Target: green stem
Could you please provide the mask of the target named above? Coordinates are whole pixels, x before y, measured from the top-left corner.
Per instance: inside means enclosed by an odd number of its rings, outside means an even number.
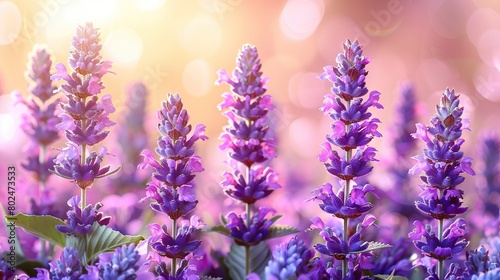
[[[348,218],[344,218],[343,221],[343,236],[344,242],[348,243],[349,241],[349,235]],[[345,182],[344,189],[344,205],[347,204],[348,198],[349,200],[350,190],[350,180],[346,180]],[[348,266],[347,259],[344,258],[342,261],[342,271],[343,279],[347,274]],[[350,161],[352,157],[352,150],[348,150],[345,154],[345,158],[346,162],[350,162]],[[351,125],[347,125],[345,130],[349,131],[351,129]],[[351,107],[350,106],[350,101],[348,101],[347,104],[347,108]]]
[[[245,275],[248,275],[250,272],[250,247],[249,245],[245,245]],[[246,220],[247,228],[251,227],[250,226],[251,220],[250,221],[251,209],[251,205],[247,203],[246,206]]]
[[[178,232],[177,223],[177,219],[173,220],[172,221],[172,237],[175,238],[177,237],[177,230]],[[177,264],[176,258],[172,258],[171,267],[171,273],[175,278],[176,274]]]
[[[86,145],[84,142],[81,147],[81,155],[80,162],[81,160],[81,165],[84,166],[86,162]],[[86,188],[81,188],[81,209],[83,210],[86,206]],[[84,118],[82,121],[82,131],[85,131],[86,129],[86,121]],[[83,99],[83,103],[85,104],[85,99]]]
[[[440,242],[442,241],[443,237],[444,226],[443,224],[444,220],[443,219],[439,219],[438,228],[438,237]],[[443,260],[439,260],[438,263],[437,271],[439,279],[444,279],[444,275],[443,266],[444,262]],[[443,194],[443,192],[440,188],[439,193],[439,197],[441,198]]]
[[[40,239],[40,246],[41,244],[40,253],[40,258],[41,262],[45,264],[47,256],[46,255],[46,247],[47,243],[45,239],[41,238]],[[41,176],[39,181],[40,193],[40,199],[43,200],[43,196],[46,186],[46,179],[48,179],[44,176]],[[46,146],[41,144],[40,149],[39,160],[40,166],[41,164],[42,166],[45,161],[46,157]],[[40,200],[40,204],[41,206],[41,202]]]

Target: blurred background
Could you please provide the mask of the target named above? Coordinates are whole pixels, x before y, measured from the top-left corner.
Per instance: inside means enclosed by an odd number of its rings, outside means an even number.
[[[27,139],[18,127],[23,108],[13,106],[12,91],[17,90],[26,96],[28,83],[25,77],[28,55],[34,44],[45,44],[52,53],[54,62],[67,62],[71,39],[78,25],[90,21],[100,29],[103,46],[102,58],[113,62],[112,74],[104,77],[105,93],[111,94],[118,111],[110,117],[118,123],[114,130],[128,124],[123,117],[128,89],[134,82],[143,81],[149,92],[146,101],[146,121],[142,124],[147,134],[149,148],[153,150],[157,135],[155,113],[168,92],[180,94],[193,124],[204,123],[210,140],[197,144],[206,171],[197,177],[201,213],[209,208],[215,213],[231,203],[226,201],[213,210],[213,199],[225,199],[219,186],[222,171],[229,169],[224,163],[226,155],[218,151],[219,136],[227,122],[218,109],[222,93],[229,90],[227,85],[215,86],[216,71],[222,68],[232,72],[238,52],[245,42],[257,46],[263,67],[264,76],[269,76],[268,91],[277,107],[270,117],[270,124],[278,142],[278,158],[270,162],[281,176],[283,188],[274,194],[275,206],[291,214],[302,209],[283,197],[295,198],[299,204],[310,196],[310,191],[331,179],[317,158],[329,128],[330,119],[319,111],[324,95],[330,91],[330,83],[316,78],[326,65],[336,65],[335,59],[346,39],[358,39],[364,47],[364,55],[369,57],[367,88],[382,92],[380,102],[386,109],[373,112],[382,122],[379,129],[385,137],[372,142],[379,151],[380,164],[369,179],[380,188],[388,188],[391,179],[384,170],[384,162],[389,161],[393,151],[388,141],[394,123],[400,85],[404,80],[413,83],[418,103],[418,119],[427,124],[445,88],[450,87],[460,93],[466,116],[471,119],[471,132],[464,133],[466,155],[474,156],[478,149],[477,138],[486,130],[500,131],[498,120],[500,116],[500,1],[408,1],[402,0],[362,1],[280,0],[273,1],[233,0],[105,0],[70,1],[66,0],[20,1],[0,0],[0,146],[2,171],[9,165],[18,165]],[[107,140],[108,151],[117,155],[109,160],[112,165],[125,164],[113,130]],[[315,202],[309,202],[302,218],[292,215],[287,222],[297,226],[300,218],[309,219],[320,211]],[[218,214],[204,216],[206,224],[217,223]],[[74,196],[78,193],[76,186],[69,186],[65,189]],[[137,187],[139,197],[144,196],[143,185]],[[62,140],[54,148],[64,146]],[[101,198],[90,199],[93,204]],[[468,179],[471,185],[476,181]]]

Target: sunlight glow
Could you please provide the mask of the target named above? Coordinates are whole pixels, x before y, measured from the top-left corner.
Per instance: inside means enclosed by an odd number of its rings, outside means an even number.
[[[186,24],[184,28],[179,31],[180,40],[184,48],[190,52],[194,57],[208,57],[214,55],[219,49],[222,43],[222,31],[218,22],[211,16],[200,14],[201,15],[194,16],[192,20]]]
[[[12,43],[18,36],[21,30],[22,22],[21,14],[19,8],[13,3],[9,1],[2,1],[0,4],[0,45],[6,45]]]
[[[289,39],[296,40],[302,40],[307,38],[313,34],[321,21],[324,13],[324,6],[323,1],[315,0],[288,0],[281,14],[279,23],[282,31]]]
[[[184,69],[182,78],[183,84],[185,88],[188,93],[194,96],[202,96],[208,94],[209,91],[213,84],[213,82],[216,78],[215,73],[208,62],[200,59],[196,59],[188,63]]]
[[[150,12],[156,10],[162,6],[165,2],[165,0],[134,0],[134,4],[137,5],[138,8],[143,11]]]
[[[134,31],[130,29],[126,28],[119,28],[111,31],[104,42],[103,47],[106,57],[109,57],[109,59],[118,64],[133,64],[137,62],[140,58],[142,54],[143,50],[143,43],[141,37]]]

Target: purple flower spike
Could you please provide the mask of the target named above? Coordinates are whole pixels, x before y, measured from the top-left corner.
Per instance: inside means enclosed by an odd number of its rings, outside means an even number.
[[[57,260],[56,264],[50,264],[50,273],[51,279],[81,279],[83,274],[81,264],[78,256],[78,252],[75,248],[69,247],[65,247],[61,256],[59,260]]]
[[[110,172],[110,166],[101,167],[104,156],[108,154],[105,147],[99,147],[98,152],[92,151],[87,155],[86,148],[102,142],[109,134],[108,128],[116,124],[109,119],[109,115],[115,111],[110,94],[103,95],[99,100],[99,95],[104,87],[101,80],[104,74],[108,73],[111,66],[110,61],[101,61],[100,51],[101,47],[98,29],[95,29],[90,22],[82,26],[78,26],[76,34],[72,39],[72,46],[68,63],[70,67],[70,74],[63,64],[59,63],[55,66],[57,72],[50,77],[53,81],[64,80],[59,90],[65,94],[67,101],[59,103],[62,113],[60,114],[61,122],[55,127],[63,131],[69,142],[66,148],[60,149],[61,153],[54,161],[55,165],[52,172],[64,178],[74,181],[82,190],[82,200],[85,201],[84,190],[92,185],[95,179],[110,175],[118,171],[120,167]]]
[[[426,256],[433,258],[438,261],[437,274],[438,280],[444,277],[443,261],[451,258],[463,250],[468,243],[465,237],[466,232],[465,228],[466,222],[460,218],[454,221],[447,229],[443,231],[444,220],[453,218],[464,213],[468,208],[462,206],[463,191],[457,188],[465,179],[461,174],[465,172],[471,175],[476,175],[471,166],[471,159],[464,156],[460,149],[465,140],[460,138],[464,129],[468,129],[469,121],[461,118],[464,109],[460,105],[459,95],[455,94],[454,90],[445,89],[440,104],[436,108],[436,112],[430,119],[431,126],[426,126],[422,124],[417,124],[417,132],[411,135],[422,140],[426,146],[423,150],[423,154],[413,157],[418,161],[408,173],[418,175],[423,172],[420,177],[423,183],[420,187],[424,190],[420,195],[421,201],[416,202],[416,207],[422,212],[439,221],[437,232],[432,231],[431,225],[425,225],[419,221],[415,221],[416,228],[409,235],[417,248]],[[433,268],[429,268],[430,278],[434,273]],[[420,240],[423,235],[425,241]]]
[[[93,208],[90,204],[82,210],[79,205],[80,200],[80,196],[76,196],[68,200],[68,205],[74,209],[67,212],[67,221],[68,225],[57,225],[56,228],[59,231],[69,235],[77,235],[86,234],[90,232],[92,228],[93,223],[96,222],[100,225],[107,225],[112,217],[107,216],[103,216],[102,212],[97,211],[103,206],[102,203],[97,203]]]
[[[233,212],[228,213],[226,217],[228,221],[225,228],[229,229],[231,235],[237,244],[243,246],[248,245],[253,246],[264,240],[267,236],[269,231],[269,227],[273,224],[272,220],[265,219],[266,215],[270,213],[274,214],[274,210],[267,208],[261,207],[258,211],[250,220],[250,226],[247,226],[245,222],[246,220],[246,213],[239,215]]]
[[[365,196],[369,193],[374,194],[375,188],[368,184],[361,186],[361,177],[368,175],[373,169],[371,163],[375,161],[376,149],[368,146],[373,138],[382,136],[378,129],[379,119],[372,117],[371,108],[384,109],[379,102],[381,92],[368,90],[365,82],[368,72],[364,69],[370,60],[363,55],[363,50],[357,41],[352,42],[347,40],[343,47],[344,51],[336,56],[337,67],[327,66],[318,78],[332,82],[331,93],[325,95],[321,110],[332,119],[331,127],[332,131],[326,138],[327,142],[322,143],[322,151],[318,157],[319,161],[324,163],[326,170],[340,180],[341,189],[337,191],[328,183],[313,191],[313,196],[310,200],[321,200],[319,207],[327,213],[332,214],[343,221],[342,231],[338,232],[328,228],[323,228],[320,234],[327,244],[318,244],[313,247],[323,255],[331,256],[342,261],[342,268],[336,269],[332,268],[328,273],[332,279],[349,279],[362,276],[362,269],[369,269],[374,266],[370,264],[373,254],[364,252],[370,243],[362,240],[359,229],[353,235],[351,230],[355,225],[349,225],[349,220],[360,217],[374,207]],[[368,215],[364,219],[369,218],[371,224],[375,221],[375,217]],[[356,227],[364,228],[363,222]]]
[[[314,257],[314,251],[308,248],[302,240],[299,240],[296,236],[288,242],[283,243],[276,247],[276,248],[273,252],[273,259],[270,260],[265,270],[266,279],[272,280],[291,279],[304,274],[308,272],[308,267],[309,261]]]

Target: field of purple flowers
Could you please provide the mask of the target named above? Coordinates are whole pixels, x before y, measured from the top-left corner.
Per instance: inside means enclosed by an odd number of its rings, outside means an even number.
[[[120,75],[104,52],[101,30],[95,23],[87,22],[75,27],[67,57],[55,61],[51,45],[33,44],[24,74],[28,87],[10,93],[19,123],[14,129],[22,132],[27,140],[17,157],[2,164],[5,176],[0,197],[3,220],[0,230],[0,279],[321,279],[430,279],[437,280],[500,279],[500,136],[494,126],[477,132],[470,98],[449,85],[427,99],[430,110],[425,110],[416,86],[408,79],[400,82],[395,92],[393,109],[390,113],[383,101],[384,92],[375,89],[370,80],[372,62],[378,59],[364,48],[374,39],[365,33],[345,38],[329,48],[336,56],[315,72],[314,79],[325,85],[321,104],[309,112],[318,115],[321,137],[316,144],[310,128],[302,124],[294,135],[300,140],[286,139],[284,127],[298,124],[290,121],[271,90],[272,76],[268,76],[257,45],[245,43],[229,55],[236,61],[229,69],[218,69],[214,87],[220,92],[216,108],[226,123],[212,140],[213,122],[192,116],[205,106],[184,102],[184,92],[166,93],[157,103],[148,78],[129,84],[118,111],[115,96],[107,92],[106,77]],[[297,161],[284,154],[281,145],[303,145],[303,153],[315,152],[314,161]],[[485,96],[494,101],[496,92]],[[386,9],[395,16],[396,7]]]

